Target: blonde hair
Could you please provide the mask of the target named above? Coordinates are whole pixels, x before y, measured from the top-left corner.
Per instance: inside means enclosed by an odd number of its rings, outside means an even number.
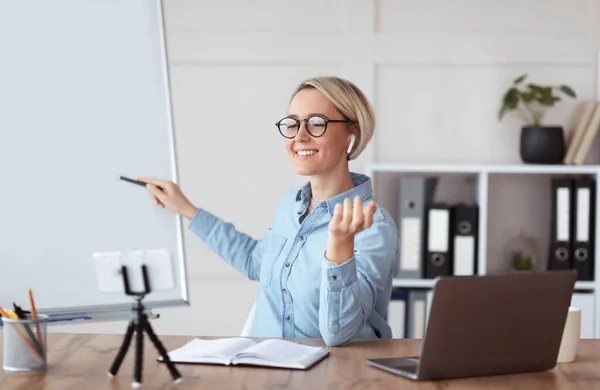
[[[357,158],[366,147],[373,135],[375,127],[375,117],[373,109],[370,103],[364,94],[356,85],[349,81],[338,77],[328,76],[330,77],[315,77],[304,81],[300,84],[292,95],[292,98],[302,90],[310,88],[315,88],[330,100],[346,119],[350,120],[358,125],[358,131],[354,145],[348,157],[349,160]]]

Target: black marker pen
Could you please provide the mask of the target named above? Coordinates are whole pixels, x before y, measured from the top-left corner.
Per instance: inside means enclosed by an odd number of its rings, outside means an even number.
[[[144,187],[146,187],[147,183],[129,178],[124,176],[119,176],[119,179],[130,183],[138,185]],[[163,188],[157,186],[157,188],[164,192]]]

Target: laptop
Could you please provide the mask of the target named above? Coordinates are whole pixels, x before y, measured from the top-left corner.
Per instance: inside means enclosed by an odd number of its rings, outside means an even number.
[[[436,278],[427,326],[418,356],[378,358],[367,359],[367,363],[372,366],[409,379],[421,381],[544,371],[555,367],[565,324],[577,275],[575,270],[477,276],[449,276]]]

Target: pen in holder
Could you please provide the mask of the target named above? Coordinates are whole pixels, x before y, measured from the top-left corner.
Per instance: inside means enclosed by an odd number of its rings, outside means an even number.
[[[3,342],[3,369],[9,371],[34,371],[45,370],[47,367],[47,344],[46,339],[48,316],[39,314],[36,319],[29,318],[25,319],[8,318],[2,317],[4,331]]]

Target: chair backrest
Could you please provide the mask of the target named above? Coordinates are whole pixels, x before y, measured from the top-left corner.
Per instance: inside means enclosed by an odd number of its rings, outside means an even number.
[[[247,318],[242,331],[241,336],[244,337],[249,337],[250,335],[253,321],[256,307],[256,303],[254,303]]]

